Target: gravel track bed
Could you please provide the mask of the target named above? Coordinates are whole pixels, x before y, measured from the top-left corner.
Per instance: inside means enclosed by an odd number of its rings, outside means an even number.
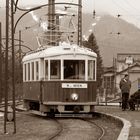
[[[13,135],[13,124],[10,122],[7,123],[7,130],[8,134],[4,134],[4,124],[2,116],[0,119],[0,139],[5,140],[46,140],[50,138],[50,136],[51,136],[57,132],[59,128],[58,124],[53,120],[48,118],[42,117],[36,115],[30,114],[24,113],[26,112],[17,113],[16,121],[17,123],[17,133]],[[53,140],[97,140],[97,139],[101,134],[100,130],[93,124],[86,121],[79,119],[68,118],[64,119],[58,119],[58,121],[62,124],[63,128],[63,130],[61,134]],[[103,117],[104,118],[96,118],[96,117],[89,121],[94,121],[105,129],[105,135],[102,140],[117,140],[117,138],[120,132],[121,127],[117,124]]]
[[[100,130],[94,125],[88,122],[78,119],[60,119],[59,121],[63,126],[63,131],[60,136],[55,139],[56,140],[95,140],[99,137],[100,133]]]
[[[110,119],[103,117],[101,118],[103,119],[99,119],[95,118],[97,119],[92,122],[94,122],[100,126],[105,130],[105,134],[102,139],[103,140],[117,140],[118,137],[120,133],[122,125],[121,127],[120,124],[116,123],[112,121],[110,121]]]
[[[16,119],[17,125],[17,133],[13,135],[13,124],[10,122],[7,123],[7,130],[8,134],[4,134],[4,130],[3,126],[4,126],[3,118],[0,118],[0,140],[47,140],[47,138],[54,134],[57,130],[58,129],[57,126],[56,122],[50,119],[45,119],[42,117],[34,115],[31,114],[31,115],[24,113],[18,113],[17,116],[17,121]]]

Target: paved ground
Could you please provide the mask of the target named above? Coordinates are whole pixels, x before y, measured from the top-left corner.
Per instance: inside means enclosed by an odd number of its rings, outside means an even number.
[[[123,118],[127,119],[126,120],[130,121],[132,125],[130,129],[129,138],[128,140],[140,140],[140,107],[138,111],[132,111],[128,110],[126,111],[122,111],[120,107],[118,106],[97,106],[96,109],[96,111],[110,114]]]

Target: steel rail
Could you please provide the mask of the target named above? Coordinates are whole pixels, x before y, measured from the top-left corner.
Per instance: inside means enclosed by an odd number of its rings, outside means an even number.
[[[105,129],[104,128],[93,121],[88,120],[85,118],[80,118],[80,119],[90,123],[93,124],[100,129],[102,134],[101,135],[98,139],[98,140],[102,140],[103,136],[104,138],[105,133]]]
[[[1,108],[5,107],[5,103],[1,103],[0,105],[0,112],[4,112],[4,110],[1,110]],[[16,101],[16,105],[14,106],[17,106],[23,104],[23,102],[21,101]],[[12,101],[8,101],[7,105],[10,106],[12,105]]]
[[[48,138],[48,140],[52,140],[56,138],[56,137],[60,135],[60,134],[63,130],[63,126],[62,125],[57,119],[52,119],[59,125],[58,130],[55,134],[54,134]]]

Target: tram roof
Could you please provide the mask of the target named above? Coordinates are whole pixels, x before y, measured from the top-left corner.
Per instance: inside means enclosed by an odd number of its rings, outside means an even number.
[[[32,51],[26,54],[23,58],[23,62],[26,61],[28,61],[41,58],[46,58],[58,56],[67,55],[84,55],[92,57],[97,57],[97,54],[90,49],[89,48],[81,47],[77,46],[79,45],[74,44],[64,43],[60,43],[59,46],[53,46],[41,48],[34,51]]]

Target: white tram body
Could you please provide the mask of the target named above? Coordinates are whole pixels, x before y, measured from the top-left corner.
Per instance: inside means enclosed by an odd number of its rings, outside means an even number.
[[[94,112],[94,106],[96,103],[96,62],[97,56],[94,52],[89,49],[84,47],[80,47],[77,45],[72,45],[68,43],[59,43],[59,46],[50,46],[49,48],[41,49],[28,53],[23,59],[23,86],[24,100],[24,104],[27,110],[32,110],[45,113],[43,114],[52,113],[70,113],[74,112],[83,113],[81,112],[87,113]]]

